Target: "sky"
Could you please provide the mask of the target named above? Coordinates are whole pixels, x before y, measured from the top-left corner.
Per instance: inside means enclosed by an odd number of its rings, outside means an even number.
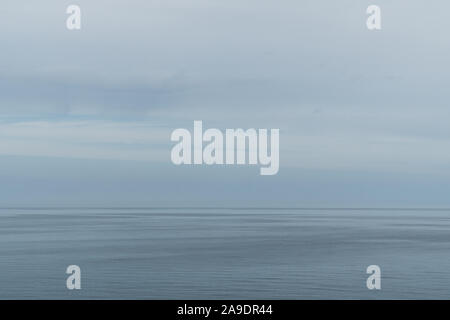
[[[2,0],[0,11],[0,206],[62,205],[147,206],[165,204],[333,207],[338,206],[426,206],[437,207],[450,206],[450,138],[448,88],[450,42],[446,33],[450,26],[448,1],[399,0],[395,1],[249,0],[71,1],[49,0],[33,1]],[[280,128],[280,170],[276,176],[259,176],[259,166],[175,166],[170,162],[171,132],[178,128],[192,129],[194,120],[202,120],[204,128]],[[80,5],[82,30],[66,30],[66,8],[72,4]],[[366,9],[371,3],[381,7],[382,30],[368,31]]]

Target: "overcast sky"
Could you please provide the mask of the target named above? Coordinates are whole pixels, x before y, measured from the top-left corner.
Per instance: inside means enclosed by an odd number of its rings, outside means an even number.
[[[448,82],[450,45],[446,31],[450,29],[450,3],[446,1],[399,0],[395,1],[249,0],[71,1],[52,0],[38,1],[3,0],[0,9],[0,139],[0,205],[59,204],[150,205],[163,202],[245,204],[279,204],[306,206],[448,206],[450,181],[450,115]],[[204,128],[280,128],[280,170],[277,176],[260,176],[258,167],[176,167],[170,163],[170,132],[180,127],[192,130],[193,120],[203,120]],[[380,5],[382,15],[382,31],[369,31],[366,27],[366,8],[372,4]],[[66,30],[66,7],[71,4],[80,5],[82,12],[82,30]]]

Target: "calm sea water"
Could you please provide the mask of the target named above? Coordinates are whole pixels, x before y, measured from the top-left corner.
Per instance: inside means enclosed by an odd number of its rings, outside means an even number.
[[[205,299],[221,298],[228,299],[363,299],[408,299],[423,298],[450,299],[450,211],[416,210],[347,210],[154,208],[54,209],[37,208],[33,209],[0,209],[0,299]],[[366,287],[366,267],[373,264],[380,265],[382,272],[382,290],[370,292]],[[80,265],[82,272],[82,290],[66,290],[66,267],[73,264]]]

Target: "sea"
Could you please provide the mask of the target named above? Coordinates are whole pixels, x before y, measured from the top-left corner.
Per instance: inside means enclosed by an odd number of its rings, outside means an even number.
[[[75,208],[0,208],[0,299],[450,299],[450,209],[384,208],[230,208],[221,207]],[[69,276],[66,272],[69,265],[79,265],[81,290],[68,290],[66,283]],[[380,267],[380,290],[367,288],[367,268],[373,265]]]

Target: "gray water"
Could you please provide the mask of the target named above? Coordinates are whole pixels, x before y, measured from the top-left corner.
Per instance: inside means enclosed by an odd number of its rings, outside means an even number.
[[[142,208],[138,209],[116,208],[77,209],[61,208],[0,209],[0,299],[279,299],[283,298],[292,299],[450,299],[450,210],[321,210],[299,209]],[[82,290],[66,290],[66,267],[73,264],[81,266]],[[368,290],[366,286],[366,267],[373,264],[381,267],[381,290]]]

